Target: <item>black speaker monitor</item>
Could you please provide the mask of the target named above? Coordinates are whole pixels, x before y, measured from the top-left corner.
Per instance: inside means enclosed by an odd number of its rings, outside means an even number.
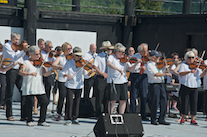
[[[93,130],[96,137],[117,137],[115,136],[124,137],[142,137],[144,134],[144,132],[142,124],[141,115],[139,114],[105,114],[103,113],[99,118],[95,125]]]

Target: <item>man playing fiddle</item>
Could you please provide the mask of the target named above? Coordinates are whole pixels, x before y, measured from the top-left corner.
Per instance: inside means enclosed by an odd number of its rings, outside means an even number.
[[[172,77],[171,73],[164,73],[165,71],[165,67],[162,68],[164,69],[158,69],[157,64],[156,64],[159,60],[162,55],[155,50],[152,50],[150,53],[151,60],[147,63],[146,68],[146,72],[148,76],[149,88],[149,90],[151,94],[151,124],[155,125],[159,125],[158,124],[156,120],[157,114],[157,109],[160,104],[160,109],[159,124],[168,125],[170,125],[171,124],[165,121],[165,116],[167,108],[167,101],[166,92],[163,84],[164,82],[164,77],[162,76],[168,76]]]
[[[41,53],[42,53],[42,57],[45,62],[54,62],[55,58],[56,57],[50,57],[49,54],[51,51],[53,47],[53,46],[51,41],[46,41],[45,44],[45,48],[43,49]],[[52,85],[54,81],[52,73],[51,75],[47,76],[48,77],[43,77],[43,80],[45,88],[46,94],[48,98],[49,102],[50,100],[50,93],[52,86]],[[52,67],[51,67],[47,69],[49,70],[48,71],[52,70]]]
[[[135,113],[136,111],[136,100],[139,94],[141,102],[140,112],[142,116],[142,120],[149,120],[146,116],[146,104],[147,100],[148,86],[148,78],[146,72],[145,73],[146,68],[144,65],[145,62],[143,61],[142,63],[138,63],[135,69],[131,72],[130,77],[131,84],[130,93],[130,113]],[[133,57],[136,57],[137,59],[141,59],[143,60],[148,54],[148,44],[144,43],[140,44],[137,49],[139,53],[134,54]]]
[[[23,77],[18,74],[19,64],[18,64],[8,71],[7,70],[6,77],[6,81],[7,85],[6,88],[6,92],[5,97],[7,110],[6,108],[6,114],[7,120],[12,121],[14,121],[14,119],[12,115],[12,100],[14,84],[16,84],[16,85],[20,92],[21,92],[22,78]],[[11,41],[7,42],[3,47],[3,57],[6,58],[10,58],[12,62],[13,61],[17,61],[15,62],[23,63],[23,57],[26,53],[24,52],[28,51],[28,46],[22,47],[20,48],[24,49],[20,51],[19,48],[18,44],[21,36],[16,32],[12,32],[11,35]],[[24,109],[24,101],[25,101],[22,97],[21,102],[21,118],[23,121],[26,117],[26,115]]]

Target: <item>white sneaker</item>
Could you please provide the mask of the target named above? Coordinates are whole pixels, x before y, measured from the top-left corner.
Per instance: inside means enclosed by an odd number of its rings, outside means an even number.
[[[34,126],[33,122],[27,122],[26,125],[29,126]]]
[[[72,124],[72,121],[71,120],[67,120],[66,123],[63,124],[67,126]]]
[[[45,122],[42,123],[39,123],[36,125],[40,126],[44,126],[49,127],[51,125]]]

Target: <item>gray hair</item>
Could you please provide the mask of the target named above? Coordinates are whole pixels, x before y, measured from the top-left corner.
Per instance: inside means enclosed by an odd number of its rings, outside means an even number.
[[[193,51],[189,51],[185,53],[184,59],[187,60],[189,56],[190,57],[195,57],[195,55]]]
[[[192,51],[196,53],[197,55],[198,53],[198,51],[194,48],[192,48]]]
[[[47,40],[45,43],[46,46],[48,46],[48,44],[53,43],[51,41]]]
[[[35,45],[31,45],[33,46],[30,46],[28,51],[29,55],[31,55],[35,53],[35,51],[37,51],[41,49],[37,46]]]
[[[114,48],[115,52],[118,51],[126,50],[126,48],[122,43],[119,43],[115,44],[115,50]]]
[[[15,36],[21,37],[21,35],[20,34],[16,32],[12,32],[11,35],[12,38],[17,37]]]
[[[137,48],[137,50],[138,52],[143,50],[143,46],[146,46],[148,49],[148,44],[147,43],[144,43],[140,44]]]

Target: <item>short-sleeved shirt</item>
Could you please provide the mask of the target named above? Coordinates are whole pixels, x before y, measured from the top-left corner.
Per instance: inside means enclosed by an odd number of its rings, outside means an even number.
[[[153,76],[157,73],[163,73],[165,69],[166,68],[160,69],[159,69],[156,67],[156,63],[152,61],[149,61],[146,66],[146,72],[148,76],[148,82],[151,83],[163,83],[164,77],[159,77]]]
[[[186,87],[193,88],[197,88],[201,86],[201,82],[200,77],[201,71],[202,73],[201,68],[200,70],[198,67],[197,72],[196,74],[193,73],[189,73],[184,76],[181,76],[179,75],[179,83],[186,86]],[[185,63],[181,63],[180,67],[178,73],[179,71],[179,74],[182,72],[190,71],[192,70],[188,67],[190,66]]]
[[[62,70],[62,75],[68,74],[69,75],[74,76],[71,79],[66,81],[65,84],[66,87],[72,89],[82,89],[84,84],[83,83],[83,72],[85,71],[84,69],[80,67],[76,67],[74,59],[70,59],[72,60],[68,60],[65,65],[63,69]],[[75,76],[74,74],[78,71],[79,71]],[[80,71],[78,70],[81,69]]]
[[[117,70],[113,69],[109,67],[108,68],[107,79],[107,83],[111,83],[113,79],[114,84],[123,84],[127,82],[128,82],[126,75],[126,70],[129,66],[131,66],[127,61],[127,64],[125,63],[121,63],[119,58],[118,60],[114,54],[112,56],[111,54],[108,58],[108,62],[109,61],[116,67],[122,70],[123,70],[123,71],[124,72],[122,76],[121,73]],[[125,68],[125,64],[126,64],[126,68]],[[124,68],[126,69],[124,70]]]
[[[93,65],[97,67],[102,73],[105,73],[106,71],[106,54],[103,52],[102,52],[98,54],[95,59]]]

